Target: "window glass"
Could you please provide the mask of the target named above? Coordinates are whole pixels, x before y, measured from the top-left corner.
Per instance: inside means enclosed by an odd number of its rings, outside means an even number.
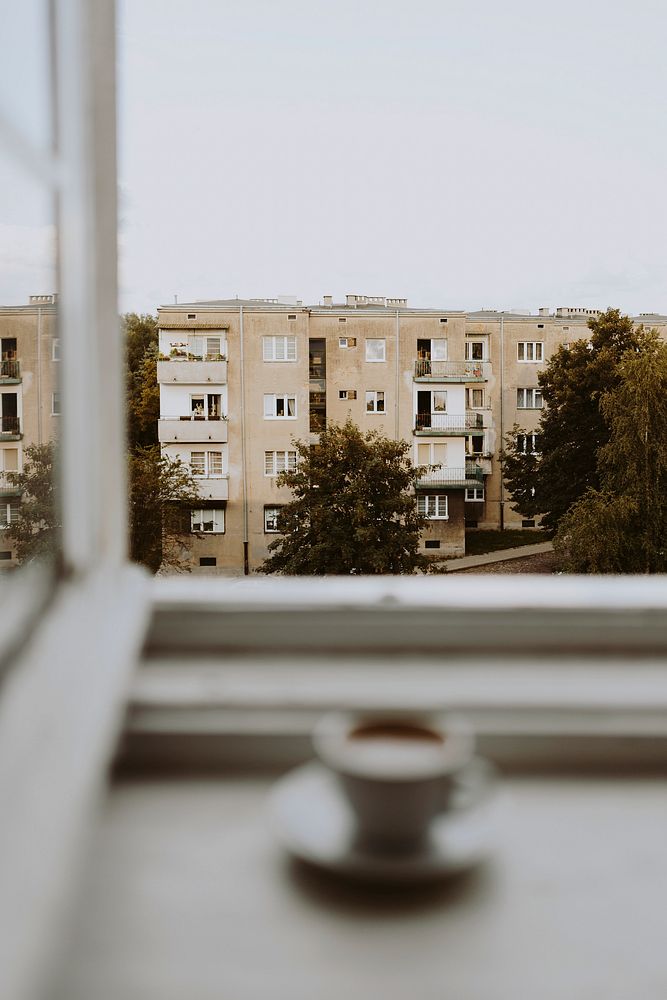
[[[368,339],[367,337],[365,344],[365,352],[366,361],[371,362],[381,362],[385,361],[385,339]]]

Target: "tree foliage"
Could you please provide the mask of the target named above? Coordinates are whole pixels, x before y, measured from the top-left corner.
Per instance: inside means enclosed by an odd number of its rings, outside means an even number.
[[[570,507],[589,490],[599,490],[601,485],[597,461],[598,450],[609,441],[610,427],[601,409],[601,399],[616,388],[619,382],[619,365],[627,351],[639,351],[643,330],[633,326],[632,320],[615,309],[608,309],[605,313],[589,320],[590,338],[558,349],[538,377],[545,405],[539,420],[540,456],[524,455],[517,450],[515,436],[523,431],[517,427],[504,443],[504,478],[516,510],[528,518],[541,513],[543,526],[548,529],[555,529]]]
[[[601,485],[599,490],[589,490],[562,519],[554,544],[564,568],[572,572],[593,573],[653,573],[667,571],[667,346],[659,338],[657,332],[641,330],[635,345],[625,355],[617,367],[617,386],[602,397],[600,411],[609,429],[609,439],[598,451],[597,470]]]
[[[37,559],[56,559],[60,546],[61,522],[56,497],[54,477],[56,458],[56,445],[52,442],[42,445],[30,445],[25,448],[23,472],[7,473],[10,483],[22,492],[17,519],[4,531],[8,542],[16,549],[17,561],[21,564]]]
[[[184,568],[185,554],[178,543],[178,536],[189,532],[189,509],[195,507],[201,502],[189,467],[179,459],[172,459],[162,454],[158,445],[133,450],[129,459],[130,501],[130,554],[132,559],[143,564],[155,573],[162,565],[177,569]]]
[[[282,473],[276,482],[291,489],[294,498],[281,509],[277,524],[282,535],[269,545],[270,554],[261,569],[268,573],[316,575],[339,574],[403,574],[426,568],[429,562],[418,550],[420,532],[426,519],[418,513],[414,493],[415,478],[425,470],[413,466],[410,460],[410,446],[405,442],[392,440],[375,432],[363,434],[350,419],[342,426],[332,425],[320,434],[319,444],[312,447],[306,442],[295,442],[298,458],[296,470]]]
[[[126,351],[126,378],[129,444],[131,449],[157,444],[157,423],[159,416],[159,386],[157,381],[158,335],[157,319],[153,316],[128,313],[122,317]]]

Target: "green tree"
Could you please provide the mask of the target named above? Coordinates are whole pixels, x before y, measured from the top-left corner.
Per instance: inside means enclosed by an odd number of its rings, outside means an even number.
[[[185,561],[181,537],[190,531],[189,510],[201,503],[190,468],[179,459],[172,459],[162,454],[159,445],[136,448],[129,458],[130,504],[130,555],[133,560],[143,564],[154,573],[163,565],[176,569],[182,568]]]
[[[609,440],[599,448],[597,466],[601,485],[599,490],[589,490],[562,519],[554,544],[564,568],[572,572],[593,573],[651,573],[667,571],[667,347],[660,339],[656,330],[640,331],[638,343],[626,354],[617,368],[618,385],[602,397],[600,409],[609,429]]]
[[[16,550],[18,563],[25,563],[37,559],[56,559],[60,545],[61,524],[56,497],[56,489],[54,478],[56,455],[56,446],[52,442],[44,445],[31,445],[25,448],[23,472],[7,473],[10,483],[22,491],[17,520],[12,522],[5,532],[8,541]]]
[[[295,442],[298,458],[296,470],[282,473],[276,482],[291,489],[294,497],[280,512],[277,525],[283,536],[269,544],[270,555],[262,566],[264,572],[292,575],[363,574],[404,574],[427,568],[428,560],[418,552],[420,533],[426,519],[418,513],[414,492],[415,478],[425,470],[413,467],[410,458],[410,447],[405,441],[394,441],[375,432],[363,434],[350,419],[342,426],[332,425],[320,434],[319,444],[312,447],[304,442]]]
[[[158,330],[156,318],[150,315],[139,315],[135,313],[127,313],[122,318],[126,352],[126,378],[129,445],[131,449],[157,444],[157,423],[159,415],[159,386],[157,380],[158,342]]]
[[[536,462],[533,455],[522,455],[516,447],[515,435],[523,432],[517,428],[504,442],[504,478],[515,508],[527,518],[540,512],[544,528],[555,529],[570,507],[590,489],[600,490],[600,476],[597,464],[597,451],[609,441],[610,428],[600,408],[602,397],[618,386],[620,362],[628,350],[638,350],[643,328],[635,328],[631,319],[615,309],[609,309],[589,322],[590,338],[558,349],[538,377],[545,405],[539,421],[540,456]]]

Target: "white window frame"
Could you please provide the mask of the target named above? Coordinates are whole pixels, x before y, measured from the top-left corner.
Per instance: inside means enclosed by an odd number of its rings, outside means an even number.
[[[224,451],[216,449],[191,449],[190,456],[190,465],[192,474],[195,478],[216,479],[225,478],[225,470]],[[203,455],[204,459],[203,466],[203,471],[196,471],[193,459],[193,455]],[[212,456],[220,456],[220,471],[211,472],[211,468],[218,464]]]
[[[517,361],[521,363],[539,364],[544,362],[544,341],[523,341],[517,343]]]
[[[269,527],[270,517],[270,512],[279,512],[282,508],[283,505],[265,505],[264,510],[264,534],[280,534],[279,529],[277,527]],[[271,521],[278,518],[276,513],[271,519]]]
[[[482,363],[488,360],[488,344],[486,339],[471,339],[465,341],[465,362],[473,362]],[[473,357],[475,347],[481,346],[482,357],[478,358]]]
[[[365,412],[371,414],[386,415],[386,392],[383,390],[366,390],[365,395]]]
[[[290,334],[285,335],[269,335],[263,336],[263,362],[293,363],[297,361],[297,339],[296,335]]]
[[[357,347],[357,337],[339,337],[339,349],[353,349]]]
[[[12,498],[4,498],[0,499],[0,531],[4,530],[17,520],[19,515],[19,509],[20,501],[17,496]]]
[[[297,420],[297,396],[293,393],[280,393],[278,394],[264,394],[264,420]],[[283,400],[284,410],[284,414],[277,414],[278,404],[278,400]],[[290,399],[294,401],[294,413],[290,415],[288,412]]]
[[[191,521],[190,534],[203,534],[207,535],[216,534],[225,534],[225,508],[199,508],[190,510]],[[197,529],[193,526],[197,523],[197,515],[201,515],[198,520],[203,524],[205,519],[204,514],[213,515],[212,520],[214,527],[209,530],[203,528]],[[221,522],[221,526],[215,527],[216,521]]]
[[[61,403],[61,390],[56,390],[51,393],[51,416],[62,416]]]
[[[543,409],[543,401],[542,390],[538,387],[517,387],[517,409]],[[539,396],[539,405],[537,400]]]
[[[290,449],[285,450],[265,450],[264,455],[264,476],[268,478],[274,478],[284,471],[295,471],[297,464],[297,454],[296,450]]]
[[[368,363],[382,363],[386,362],[386,338],[365,338],[365,361]],[[383,356],[377,357],[370,356],[375,349],[376,351]],[[378,345],[376,347],[371,345]]]
[[[56,337],[52,339],[52,356],[51,358],[52,362],[60,362],[61,359],[60,354],[60,338]]]
[[[481,387],[466,387],[466,409],[485,409],[485,390]],[[475,394],[479,394],[481,397],[481,403],[474,403]]]
[[[448,498],[447,494],[420,493],[417,498],[418,511],[423,514],[429,521],[436,520],[449,520],[448,507]]]
[[[515,449],[518,454],[524,454],[538,455],[539,451],[536,446],[538,434],[534,432],[517,434],[515,440]],[[523,438],[523,448],[519,447],[520,438]],[[533,449],[528,450],[529,439]]]
[[[484,487],[465,487],[465,502],[483,502],[485,499],[485,491]]]

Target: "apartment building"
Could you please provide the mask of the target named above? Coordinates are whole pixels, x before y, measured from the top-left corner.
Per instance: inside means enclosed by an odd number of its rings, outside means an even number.
[[[364,431],[373,429],[410,443],[414,464],[437,466],[417,482],[416,502],[429,519],[420,544],[424,553],[437,558],[465,553],[465,528],[536,527],[515,512],[502,482],[501,443],[516,424],[523,429],[520,446],[533,450],[542,401],[537,374],[556,348],[588,335],[587,321],[596,311],[576,308],[542,309],[538,315],[488,311],[472,312],[409,308],[407,300],[350,295],[341,304],[326,296],[320,305],[305,306],[299,301],[233,299],[164,306],[158,310],[160,353],[158,368],[161,398],[159,437],[164,452],[190,463],[202,498],[200,508],[191,512],[190,537],[185,539],[192,568],[197,572],[230,574],[257,571],[277,533],[276,514],[290,492],[275,485],[278,474],[296,463],[295,439],[314,443],[328,422],[343,423],[349,415]],[[667,334],[667,317],[648,315],[637,318]]]
[[[26,446],[48,442],[57,434],[60,410],[60,395],[58,387],[58,367],[60,347],[56,323],[57,296],[51,294],[30,296],[28,305],[0,307],[0,567],[7,568],[15,565],[15,554],[1,533],[17,516],[20,502],[19,490],[8,481],[7,473],[22,471]]]

